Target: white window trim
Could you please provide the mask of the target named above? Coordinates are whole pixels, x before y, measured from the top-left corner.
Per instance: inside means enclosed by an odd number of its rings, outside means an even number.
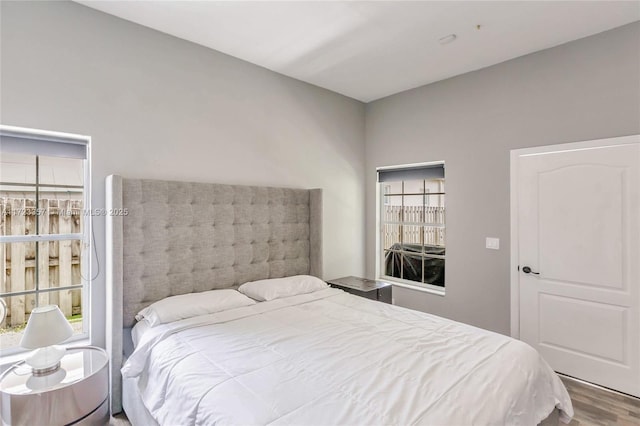
[[[83,332],[73,336],[62,344],[68,346],[91,341],[91,325],[93,316],[91,291],[92,267],[93,259],[91,255],[93,249],[91,236],[93,235],[91,207],[91,137],[84,135],[5,125],[0,124],[0,134],[44,140],[54,142],[76,143],[86,145],[86,157],[84,171],[84,185],[83,204],[84,208],[83,221],[83,229],[85,229],[85,235],[79,234],[67,234],[70,238],[58,238],[58,235],[54,236],[36,235],[28,238],[24,237],[21,241],[50,241],[58,239],[82,239],[82,257],[87,260],[81,264],[82,290],[83,322]],[[6,363],[15,356],[21,355],[30,351],[18,346],[12,348],[4,349],[0,348],[0,367]],[[11,242],[12,237],[6,236],[0,242]],[[60,234],[61,237],[68,236]]]
[[[381,211],[384,206],[384,201],[381,195],[382,189],[381,183],[376,181],[376,229],[375,248],[376,252],[375,275],[376,279],[387,281],[397,286],[410,289],[432,294],[444,297],[446,293],[446,277],[445,280],[445,287],[442,287],[424,283],[419,283],[395,277],[391,277],[381,273],[381,267],[384,262],[384,253],[382,249],[381,232],[382,223],[381,216]],[[395,166],[382,166],[376,168],[376,172],[384,170],[410,168],[414,168],[424,166],[445,165],[445,161],[435,161],[431,162],[414,163]],[[446,218],[444,222],[446,225]]]
[[[446,286],[445,288],[428,284],[417,284],[411,281],[405,280],[395,277],[389,277],[385,275],[381,275],[381,279],[385,281],[391,282],[395,286],[401,287],[432,294],[440,296],[445,296],[446,290]]]

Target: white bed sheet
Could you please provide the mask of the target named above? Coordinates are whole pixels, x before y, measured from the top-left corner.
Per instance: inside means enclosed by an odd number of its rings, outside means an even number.
[[[144,405],[159,424],[280,424],[284,425],[323,424],[537,425],[557,407],[564,423],[574,416],[570,398],[559,378],[535,350],[523,343],[505,336],[427,314],[360,298],[333,288],[313,293],[281,299],[150,328],[140,335],[136,349],[122,368],[124,377],[139,377],[138,385]]]
[[[136,348],[142,337],[147,331],[151,328],[149,324],[146,320],[142,320],[137,322],[131,330],[131,336],[134,348]]]

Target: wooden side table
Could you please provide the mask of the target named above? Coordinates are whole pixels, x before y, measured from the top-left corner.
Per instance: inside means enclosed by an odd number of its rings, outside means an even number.
[[[35,376],[31,373],[31,368],[22,362],[11,367],[0,377],[0,397],[2,424],[11,425],[105,425],[109,423],[108,388],[108,355],[103,349],[89,346],[68,348],[59,369],[47,375]]]
[[[330,286],[341,289],[349,293],[370,299],[379,301],[390,304],[392,303],[392,284],[387,282],[378,280],[371,280],[353,276],[349,276],[326,281]]]

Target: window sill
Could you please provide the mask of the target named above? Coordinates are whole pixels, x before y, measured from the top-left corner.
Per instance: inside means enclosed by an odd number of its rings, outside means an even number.
[[[402,282],[389,280],[388,278],[384,278],[385,282],[390,282],[393,286],[397,286],[417,291],[428,293],[436,295],[443,297],[445,296],[445,289],[440,290],[436,289],[413,285]]]

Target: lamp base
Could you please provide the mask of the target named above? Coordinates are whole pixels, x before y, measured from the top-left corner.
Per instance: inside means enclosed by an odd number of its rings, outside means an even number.
[[[60,361],[66,351],[64,347],[56,345],[52,345],[34,350],[25,360],[26,364],[32,367],[32,374],[35,376],[40,376],[49,374],[56,371],[60,366]]]
[[[62,382],[65,378],[67,373],[64,369],[58,368],[57,370],[42,374],[32,374],[27,380],[26,384],[27,388],[36,391],[51,389],[51,387],[56,385]]]

